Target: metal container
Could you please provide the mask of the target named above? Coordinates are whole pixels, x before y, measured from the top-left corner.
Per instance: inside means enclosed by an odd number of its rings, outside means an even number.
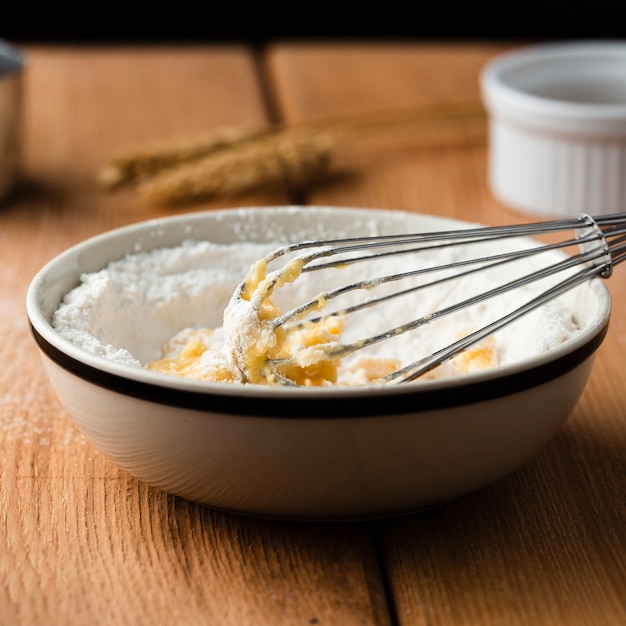
[[[23,53],[6,41],[0,40],[0,202],[6,199],[15,188],[20,176],[21,162],[22,109],[23,89],[23,72],[25,61]]]

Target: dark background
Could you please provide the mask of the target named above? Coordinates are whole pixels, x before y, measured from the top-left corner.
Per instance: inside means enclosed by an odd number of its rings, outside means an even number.
[[[0,20],[0,37],[14,42],[98,44],[115,43],[244,43],[261,46],[276,40],[321,40],[344,39],[377,40],[457,40],[626,39],[626,0],[522,0],[494,2],[444,2],[437,0],[426,2],[404,2],[346,3],[339,0],[333,3],[251,3],[230,1],[193,3],[170,0],[169,4],[140,4],[130,1],[124,4],[73,4],[70,9],[53,2],[40,3],[8,3]]]

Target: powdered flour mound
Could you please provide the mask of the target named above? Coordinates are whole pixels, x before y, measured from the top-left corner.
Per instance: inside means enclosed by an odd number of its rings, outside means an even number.
[[[128,255],[97,272],[83,275],[80,285],[67,294],[52,319],[54,327],[73,342],[92,353],[135,367],[146,367],[180,375],[227,382],[242,382],[241,370],[224,344],[231,344],[236,328],[230,323],[226,343],[223,334],[224,313],[238,284],[256,261],[278,246],[278,242],[261,244],[251,242],[224,244],[188,240],[178,246]],[[474,328],[507,311],[516,300],[526,299],[536,287],[528,287],[524,293],[494,299],[391,340],[381,342],[362,354],[358,353],[342,360],[337,384],[360,384],[380,375],[380,369],[392,369],[412,362],[448,344]],[[508,364],[548,350],[568,339],[577,331],[577,325],[568,307],[556,299],[501,331],[469,353],[437,370],[437,376],[454,375],[474,369]],[[426,293],[421,292],[407,297],[400,306],[391,302],[351,317],[342,335],[343,340],[350,341],[373,335],[439,309],[451,299],[453,288],[443,286]],[[357,263],[335,272],[336,285],[328,283],[328,276],[313,272],[301,275],[289,287],[275,292],[272,297],[279,309],[286,310],[332,287],[362,279],[365,270]],[[378,275],[400,272],[406,267],[406,260],[391,257],[377,261],[375,270]],[[463,290],[469,293],[481,292],[492,286],[492,279],[479,273],[463,282]],[[450,261],[449,253],[438,253],[428,261],[435,264]],[[351,296],[362,300],[363,293]],[[162,368],[154,367],[155,362],[161,362]]]

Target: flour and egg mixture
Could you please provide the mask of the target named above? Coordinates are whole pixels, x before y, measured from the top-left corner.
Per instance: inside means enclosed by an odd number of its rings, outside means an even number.
[[[265,264],[260,260],[280,243],[261,244],[248,242],[225,244],[189,240],[175,247],[128,255],[97,272],[82,275],[81,284],[68,293],[52,318],[53,326],[73,342],[91,352],[125,364],[167,374],[233,384],[274,384],[275,377],[262,371],[268,357],[292,356],[293,364],[280,370],[281,375],[302,386],[363,385],[432,353],[509,309],[513,300],[527,299],[528,295],[512,295],[488,302],[344,357],[329,359],[327,354],[336,345],[363,339],[436,311],[449,304],[456,288],[449,285],[433,288],[368,308],[343,319],[339,317],[286,335],[271,328],[271,319],[331,288],[378,275],[397,273],[406,270],[406,258],[383,257],[370,268],[361,263],[324,273],[312,272],[300,274],[297,262],[284,285],[254,307],[250,303],[266,274]],[[452,376],[514,362],[547,350],[567,340],[578,328],[570,310],[556,299],[429,373],[426,377]],[[464,292],[481,292],[493,285],[480,272],[462,284]],[[241,298],[233,299],[233,291],[245,276],[246,286]],[[437,264],[451,260],[439,252],[427,262]],[[359,303],[368,295],[361,290],[350,296]],[[398,286],[386,285],[391,292]]]

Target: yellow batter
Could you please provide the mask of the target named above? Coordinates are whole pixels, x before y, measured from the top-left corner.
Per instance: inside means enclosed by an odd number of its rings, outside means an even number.
[[[280,377],[300,386],[321,386],[339,384],[363,384],[377,380],[401,367],[401,363],[392,359],[362,358],[353,363],[348,373],[344,371],[340,382],[341,359],[328,357],[333,348],[341,345],[343,321],[340,317],[328,317],[317,323],[305,322],[300,327],[287,333],[282,327],[274,328],[272,321],[282,314],[266,293],[267,281],[265,261],[261,260],[252,267],[246,279],[240,296],[232,299],[224,314],[223,340],[219,338],[214,329],[187,330],[175,337],[166,348],[166,357],[147,364],[147,368],[153,371],[215,382],[265,384],[277,384]],[[492,366],[496,363],[495,347],[491,338],[476,347],[460,354],[453,362],[453,372],[467,372]],[[302,259],[295,259],[287,265],[277,281],[277,287],[293,281],[301,274]],[[268,367],[268,359],[289,359],[289,364]],[[323,309],[326,303],[321,296],[312,307],[317,310]],[[427,374],[423,378],[433,378],[441,376],[440,370]]]
[[[280,309],[274,305],[270,297],[264,296],[267,278],[265,261],[261,260],[251,268],[239,298],[234,298],[224,314],[224,333],[227,338],[226,346],[213,346],[211,340],[215,332],[211,329],[197,330],[179,354],[148,363],[148,370],[220,382],[242,382],[258,384],[272,384],[277,382],[276,373],[300,386],[319,386],[337,383],[339,358],[328,358],[328,351],[339,344],[344,322],[339,318],[327,318],[318,323],[305,323],[299,328],[288,333],[281,327],[274,328],[271,322],[281,314]],[[297,278],[300,274],[303,263],[301,259],[295,259],[286,266],[277,283],[278,287]],[[274,371],[268,367],[268,359],[289,359],[291,363],[277,366]],[[314,308],[321,309],[326,305],[321,297]],[[166,352],[176,352],[176,345],[169,345]],[[235,368],[227,366],[229,355],[235,364]]]

